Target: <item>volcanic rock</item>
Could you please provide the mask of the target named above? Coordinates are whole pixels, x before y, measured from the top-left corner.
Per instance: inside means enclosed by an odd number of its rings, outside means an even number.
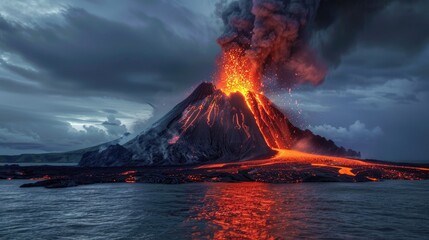
[[[136,165],[156,165],[185,164],[212,161],[233,161],[251,159],[261,157],[266,157],[275,153],[266,143],[251,112],[247,106],[243,95],[235,93],[228,96],[214,87],[211,83],[202,83],[190,96],[178,105],[150,129],[124,145],[127,149],[131,150],[134,154],[132,159]]]
[[[176,106],[149,129],[123,145],[113,145],[102,151],[96,151],[85,153],[80,161],[79,166],[132,166],[155,165],[178,165],[194,163],[236,161],[268,157],[274,155],[276,148],[290,149],[297,147],[303,151],[341,156],[348,155],[356,156],[356,152],[337,147],[333,142],[322,137],[315,135],[308,130],[304,131],[293,126],[285,116],[263,94],[249,93],[245,96],[239,92],[227,95],[211,83],[201,83],[190,96]]]

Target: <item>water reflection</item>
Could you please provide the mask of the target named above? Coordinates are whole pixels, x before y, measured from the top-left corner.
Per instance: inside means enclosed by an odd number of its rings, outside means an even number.
[[[297,219],[303,219],[302,211],[292,211],[299,206],[302,209],[306,203],[304,202],[288,201],[295,198],[296,192],[288,191],[291,196],[286,196],[284,190],[281,195],[276,190],[274,185],[255,183],[241,183],[239,184],[209,184],[208,188],[202,203],[193,208],[194,214],[190,219],[203,224],[194,224],[192,237],[195,239],[207,238],[220,239],[280,239],[289,238],[297,235],[298,230],[290,220]]]

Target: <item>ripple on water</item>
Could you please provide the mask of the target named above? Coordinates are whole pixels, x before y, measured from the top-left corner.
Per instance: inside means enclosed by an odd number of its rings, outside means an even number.
[[[218,239],[239,238],[265,239],[304,238],[364,239],[371,238],[392,239],[423,238],[429,236],[427,225],[429,221],[429,181],[393,181],[361,183],[308,183],[304,184],[214,183],[171,185],[141,184],[110,184],[90,185],[63,189],[19,188],[25,181],[16,180],[12,181],[0,181],[0,239],[106,239],[141,239],[214,238]]]

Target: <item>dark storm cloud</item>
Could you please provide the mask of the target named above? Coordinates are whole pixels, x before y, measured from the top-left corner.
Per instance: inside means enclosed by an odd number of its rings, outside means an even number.
[[[313,36],[323,57],[334,66],[339,64],[343,56],[351,51],[358,45],[363,45],[367,47],[379,47],[384,48],[389,47],[409,53],[417,53],[426,46],[429,35],[429,16],[426,12],[429,7],[429,1],[413,0],[394,0],[390,1],[382,0],[362,0],[358,1],[352,0],[321,0],[316,17]]]
[[[180,2],[167,0],[147,1],[134,0],[136,7],[130,10],[132,14],[136,16],[139,20],[147,21],[148,16],[158,19],[164,23],[166,28],[182,36],[186,35],[198,40],[195,44],[199,44],[203,42],[208,42],[213,43],[214,32],[213,26],[208,23],[204,17],[197,12],[194,12],[180,4]]]
[[[40,0],[36,2],[0,2],[0,112],[0,154],[73,150],[94,145],[121,137],[127,131],[146,124],[147,119],[152,116],[154,105],[144,103],[151,100],[155,105],[168,103],[165,99],[177,94],[203,80],[210,80],[215,57],[218,50],[215,41],[207,41],[215,38],[215,26],[209,25],[205,17],[181,4],[168,1],[123,1],[119,4],[115,1],[104,2],[92,1],[65,1],[61,3]]]
[[[30,84],[26,83],[19,82],[15,80],[7,78],[1,77],[0,78],[0,85],[2,90],[4,91],[15,92],[24,93],[28,92],[27,88],[33,88],[34,86]]]
[[[358,36],[365,26],[371,19],[377,13],[388,4],[388,1],[381,0],[377,1],[367,0],[356,1],[352,0],[320,0],[319,8],[316,15],[313,34],[317,36],[322,35],[319,48],[324,59],[338,66],[342,55],[351,49],[356,43]]]
[[[324,83],[318,88],[334,90],[371,86],[375,87],[396,78],[412,79],[415,86],[416,91],[428,91],[427,81],[429,77],[429,72],[427,66],[427,59],[429,55],[428,43],[429,39],[429,15],[425,12],[429,7],[429,1],[410,0],[377,1],[321,0],[313,29],[311,42],[315,45],[321,55],[330,66],[329,72]],[[314,88],[301,87],[305,90],[314,90]]]
[[[370,46],[382,46],[386,48],[390,48],[412,54],[418,53],[426,46],[429,39],[429,15],[426,13],[429,8],[429,1],[407,0],[394,2],[384,9],[382,13],[377,15],[372,22],[362,33],[362,44]]]
[[[343,57],[342,64],[331,70],[324,85],[320,87],[323,89],[346,89],[355,87],[374,86],[379,85],[394,79],[400,78],[413,80],[417,92],[423,91],[428,92],[429,88],[428,82],[429,76],[429,72],[427,69],[427,59],[429,56],[429,48],[426,48],[413,56],[402,51],[396,51],[384,49],[382,47],[374,48],[365,48],[360,46],[354,51]]]
[[[19,66],[11,64],[7,62],[2,59],[0,59],[0,63],[3,68],[19,75],[25,78],[29,79],[33,79],[43,77],[43,75],[31,69],[26,68]],[[0,41],[1,39],[1,33],[0,35]],[[1,15],[0,18],[1,20]]]
[[[216,48],[201,48],[195,47],[195,40],[184,39],[171,32],[165,24],[157,19],[147,16],[142,12],[138,13],[142,20],[142,26],[133,26],[99,17],[79,8],[69,8],[63,14],[65,20],[64,24],[51,23],[47,26],[41,26],[29,27],[10,22],[0,17],[0,46],[3,50],[17,54],[30,63],[38,68],[38,73],[14,66],[5,65],[12,71],[22,76],[38,82],[50,89],[90,92],[95,91],[116,93],[122,95],[126,94],[141,98],[159,92],[167,92],[183,88],[210,77],[214,57],[216,53]]]

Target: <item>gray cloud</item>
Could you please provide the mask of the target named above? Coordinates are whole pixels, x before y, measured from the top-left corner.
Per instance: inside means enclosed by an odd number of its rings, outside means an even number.
[[[320,3],[315,20],[313,36],[317,41],[319,49],[324,59],[335,65],[338,65],[342,56],[346,53],[356,44],[357,40],[365,26],[379,11],[389,4],[389,2],[382,0],[378,1],[364,0],[360,1],[346,0],[322,0]]]
[[[70,150],[97,144],[117,138],[129,130],[140,131],[152,114],[154,106],[169,103],[165,96],[184,91],[200,81],[210,79],[217,48],[214,41],[200,41],[203,35],[206,39],[213,39],[215,27],[207,25],[206,17],[180,4],[169,4],[169,1],[146,2],[129,0],[121,3],[107,2],[102,5],[98,2],[76,1],[52,2],[36,1],[0,3],[0,106],[2,113],[0,120],[0,153],[12,153],[58,151]],[[163,9],[162,14],[153,14]]]
[[[366,126],[366,124],[358,120],[346,127],[340,126],[333,126],[329,124],[325,124],[314,126],[309,126],[309,129],[317,134],[324,136],[343,146],[348,147],[353,147],[354,149],[362,152],[362,157],[367,158],[371,156],[371,147],[377,144],[384,135],[383,131],[381,127],[377,126],[370,128]]]
[[[0,153],[7,153],[12,154],[21,153],[63,151],[76,149],[91,146],[118,138],[128,131],[128,127],[132,129],[136,121],[147,121],[151,116],[152,108],[147,105],[117,99],[85,97],[71,98],[62,96],[36,95],[15,93],[7,93],[3,92],[0,96],[0,139]],[[106,109],[110,109],[107,114]]]
[[[72,91],[109,93],[123,96],[124,94],[138,98],[150,99],[154,93],[176,91],[204,79],[208,79],[212,70],[213,60],[217,50],[213,47],[203,48],[196,48],[194,41],[183,38],[171,32],[166,24],[155,18],[149,16],[142,12],[139,13],[143,26],[137,27],[96,16],[82,9],[69,7],[63,14],[65,23],[61,24],[52,23],[48,26],[38,26],[30,27],[10,22],[0,17],[0,47],[5,50],[17,54],[30,63],[38,68],[39,72],[30,72],[24,69],[7,65],[11,71],[41,84],[46,88],[58,91]]]
[[[366,141],[371,140],[378,137],[382,135],[383,133],[382,129],[378,126],[371,129],[368,129],[365,124],[357,120],[354,123],[347,127],[337,127],[327,124],[320,125],[316,126],[309,126],[309,129],[320,135],[328,137],[341,144],[347,143],[347,142],[352,140],[357,141]]]
[[[350,52],[357,46],[391,48],[394,50],[404,51],[410,54],[417,53],[426,46],[429,35],[428,15],[426,14],[426,10],[429,6],[428,1],[414,0],[398,0],[388,1],[382,0],[378,1],[366,0],[357,1],[349,0],[322,0],[320,3],[318,13],[315,20],[315,26],[312,37],[315,43],[318,47],[324,58],[332,64],[338,66],[343,56]]]
[[[114,115],[110,115],[106,118],[108,118],[108,120],[103,122],[102,124],[104,128],[106,128],[108,134],[116,136],[121,136],[126,133],[128,132],[127,127],[123,124],[122,124],[120,120],[116,119]]]
[[[69,122],[63,121],[56,118],[46,116],[32,112],[32,113],[16,110],[14,111],[7,109],[8,115],[0,117],[0,151],[5,153],[28,152],[40,152],[63,151],[86,147],[116,139],[122,136],[127,131],[126,126],[122,124],[119,120],[112,116],[108,116],[107,121],[96,124],[100,126],[88,125],[83,125],[82,129],[78,130],[72,126]]]

